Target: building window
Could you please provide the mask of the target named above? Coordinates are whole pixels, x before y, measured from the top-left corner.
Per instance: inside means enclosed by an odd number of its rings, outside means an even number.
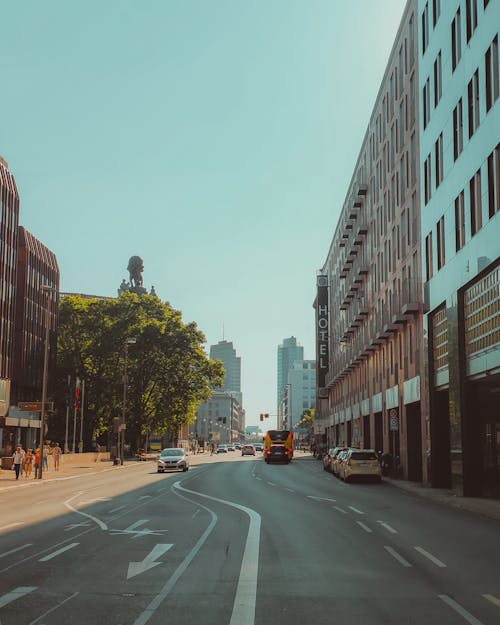
[[[441,269],[445,263],[445,244],[444,221],[444,217],[443,215],[437,223],[436,228],[437,257],[437,270]]]
[[[462,98],[458,102],[458,103],[453,112],[453,131],[454,153],[454,160],[456,161],[463,149],[463,109]]]
[[[470,139],[479,126],[479,89],[478,70],[476,70],[468,85],[468,117],[469,139]]]
[[[452,72],[455,70],[461,58],[461,19],[460,6],[451,25],[452,54]]]
[[[409,62],[410,68],[413,66],[415,53],[415,43],[414,20],[414,15],[412,14],[409,20]]]
[[[499,96],[499,69],[498,46],[498,35],[496,35],[487,51],[485,55],[486,94],[486,111],[488,112]]]
[[[426,3],[421,17],[422,23],[422,53],[424,54],[427,48],[429,40],[429,31],[428,8],[428,3]]]
[[[479,169],[469,182],[470,194],[470,211],[471,237],[482,227],[481,193],[481,173]]]
[[[455,200],[455,226],[456,248],[457,253],[465,244],[465,216],[464,195],[464,191],[462,190]]]
[[[430,83],[428,78],[423,88],[423,121],[424,129],[426,128],[430,120]]]
[[[428,203],[431,197],[431,155],[429,154],[424,163],[424,199],[426,204]]]
[[[440,15],[441,11],[441,0],[433,0],[433,27],[435,27]]]
[[[488,213],[490,218],[494,216],[495,212],[500,211],[500,144],[497,145],[493,152],[489,155],[487,164],[488,170]]]
[[[477,0],[466,0],[466,40],[468,44],[477,26]]]
[[[439,186],[443,179],[443,137],[442,132],[435,143],[435,178],[436,188]]]
[[[437,107],[442,95],[442,59],[441,52],[440,50],[434,63],[434,107]]]
[[[425,240],[426,260],[426,281],[428,281],[432,278],[433,272],[432,246],[432,231],[427,236]]]

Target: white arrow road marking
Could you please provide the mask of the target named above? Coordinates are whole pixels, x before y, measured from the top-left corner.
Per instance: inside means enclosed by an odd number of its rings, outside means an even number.
[[[39,562],[45,562],[71,549],[79,545],[81,543],[72,543],[40,559],[39,558]]]
[[[65,506],[72,511],[85,517],[89,518],[97,524],[101,529],[106,531],[109,527],[105,523],[96,517],[87,513],[78,510],[69,503],[84,492],[80,491],[70,498],[64,502]]]
[[[66,526],[65,531],[70,531],[77,528],[82,527],[86,527],[90,526],[90,521],[85,521],[81,523],[69,524],[70,525]]]
[[[29,543],[11,550],[4,553],[0,554],[0,558],[2,558],[22,550],[31,546],[34,546],[30,543]]]
[[[0,597],[0,608],[28,594],[37,589],[37,587],[31,587],[25,586],[27,587],[18,587],[12,591]]]
[[[321,501],[336,502],[336,499],[327,498],[321,497],[312,496],[308,496],[306,497],[316,501]]]
[[[147,556],[146,556],[142,562],[130,562],[128,568],[127,579],[129,579],[161,564],[161,562],[156,562],[155,560],[160,557],[174,545],[172,544],[157,544]]]
[[[124,535],[126,534],[131,535],[132,538],[136,538],[148,535],[156,535],[160,536],[169,530],[165,529],[161,529],[152,530],[147,528],[140,530],[136,528],[140,527],[140,526],[145,524],[150,520],[144,519],[135,522],[128,527],[123,530],[111,530],[111,535]]]

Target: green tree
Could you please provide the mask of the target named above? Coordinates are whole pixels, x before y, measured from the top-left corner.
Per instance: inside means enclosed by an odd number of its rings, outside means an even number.
[[[145,295],[141,297],[131,293],[122,293],[118,299],[85,299],[78,296],[65,297],[61,302],[59,316],[56,386],[56,395],[60,409],[57,413],[55,427],[62,434],[68,375],[85,380],[85,438],[86,442],[110,430],[113,418],[122,416],[126,341],[133,337],[136,342],[127,346],[127,439],[134,449],[139,446],[141,436],[147,432],[162,433],[168,432],[172,439],[176,439],[179,428],[193,419],[198,405],[210,396],[212,387],[222,384],[224,371],[220,362],[209,359],[203,349],[204,336],[194,323],[184,323],[180,312],[153,296]]]

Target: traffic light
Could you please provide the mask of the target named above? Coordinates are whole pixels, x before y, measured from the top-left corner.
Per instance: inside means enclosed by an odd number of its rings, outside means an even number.
[[[260,421],[263,421],[264,419],[264,415],[262,412],[260,415]]]
[[[269,413],[265,413],[264,416],[265,418],[269,418]]]

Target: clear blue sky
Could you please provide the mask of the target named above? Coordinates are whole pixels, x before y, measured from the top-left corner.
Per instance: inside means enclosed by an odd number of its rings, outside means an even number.
[[[242,388],[248,424],[257,424],[259,412],[275,413],[277,345],[293,334],[304,347],[305,358],[314,358],[314,300],[316,270],[323,265],[405,4],[403,0],[47,0],[0,1],[1,37],[0,151],[17,180],[21,199],[20,222],[58,255],[62,290],[114,296],[133,254],[144,258],[144,286],[154,285],[159,296],[181,310],[186,321],[196,321],[210,345],[222,339],[222,327],[242,359]]]

